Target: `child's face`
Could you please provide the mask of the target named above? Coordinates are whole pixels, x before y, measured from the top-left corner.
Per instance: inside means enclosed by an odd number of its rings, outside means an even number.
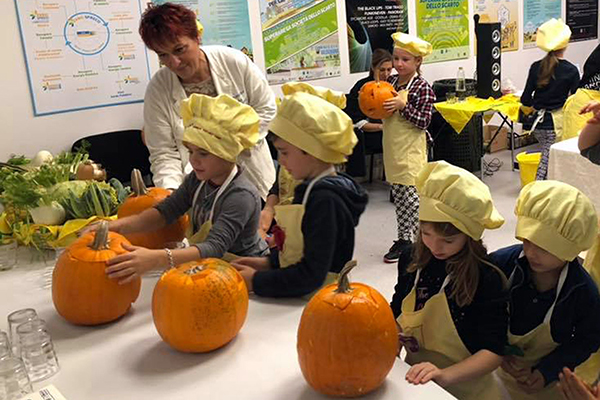
[[[393,55],[393,65],[396,70],[401,78],[406,77],[410,77],[416,72],[422,61],[422,57],[416,57],[411,54],[405,50],[398,48],[394,48]]]
[[[204,149],[190,143],[184,142],[185,147],[189,150],[189,160],[198,180],[210,180],[219,185],[222,177],[226,178],[231,171],[233,164],[214,155]]]
[[[566,261],[562,260],[528,240],[524,239],[523,242],[524,252],[530,266],[531,270],[537,273],[542,273],[555,271],[560,269],[566,265]]]
[[[313,171],[315,158],[311,156],[297,147],[276,136],[272,143],[278,152],[278,162],[287,169],[294,179],[301,180],[311,177],[311,172]]]
[[[467,235],[462,232],[454,235],[446,236],[442,236],[435,231],[433,224],[426,222],[421,222],[420,227],[420,233],[424,244],[430,251],[435,258],[439,260],[445,260],[455,255],[463,249],[468,239]]]

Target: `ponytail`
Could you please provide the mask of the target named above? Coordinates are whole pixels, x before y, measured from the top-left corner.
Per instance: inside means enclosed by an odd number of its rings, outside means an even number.
[[[539,76],[537,82],[537,88],[542,88],[549,84],[550,80],[553,78],[554,72],[559,63],[559,60],[556,54],[556,51],[550,51],[542,60],[540,66],[539,72]]]

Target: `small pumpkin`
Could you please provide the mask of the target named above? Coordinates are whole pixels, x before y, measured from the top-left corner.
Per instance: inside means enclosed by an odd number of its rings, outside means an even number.
[[[298,331],[297,346],[300,368],[310,387],[323,394],[338,397],[355,397],[364,395],[378,388],[383,382],[393,366],[399,347],[396,324],[391,308],[383,296],[373,288],[361,283],[349,283],[348,273],[357,264],[352,260],[344,268],[340,274],[337,284],[330,284],[316,293],[304,309]]]
[[[128,252],[121,245],[130,243],[122,236],[114,232],[108,232],[108,222],[103,221],[95,232],[87,233],[79,238],[63,252],[58,260],[53,272],[52,285],[52,297],[55,308],[60,315],[71,323],[81,325],[96,325],[112,321],[126,314],[139,295],[141,284],[140,277],[124,285],[119,285],[116,280],[109,279],[105,273],[106,261],[117,255]]]
[[[217,349],[229,343],[238,333],[244,324],[248,310],[248,291],[242,276],[228,263],[220,259],[208,258],[183,264],[164,273],[155,286],[152,302],[152,309],[154,324],[161,338],[174,349],[184,352],[203,353]]]
[[[132,193],[123,203],[119,208],[117,214],[119,219],[132,215],[136,215],[149,208],[153,207],[170,195],[170,191],[166,189],[155,187],[148,189],[144,183],[139,169],[133,169],[131,176]],[[158,249],[165,248],[167,243],[180,241],[185,237],[185,233],[188,225],[188,216],[184,215],[175,222],[169,225],[154,231],[141,233],[129,233],[124,236],[134,245],[152,249]]]
[[[359,92],[359,108],[367,117],[375,119],[383,119],[389,117],[391,114],[383,108],[383,103],[387,100],[396,96],[397,94],[393,86],[389,83],[385,81],[380,81],[378,72],[377,71],[375,80],[365,83],[361,88]]]

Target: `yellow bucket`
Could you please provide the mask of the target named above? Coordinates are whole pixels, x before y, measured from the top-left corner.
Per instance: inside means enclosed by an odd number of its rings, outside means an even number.
[[[541,152],[532,153],[528,153],[525,152],[517,154],[516,158],[519,165],[521,184],[522,187],[534,181],[536,177],[537,171],[541,158]]]

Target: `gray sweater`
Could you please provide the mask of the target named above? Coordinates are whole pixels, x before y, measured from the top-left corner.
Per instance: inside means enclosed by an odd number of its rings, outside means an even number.
[[[195,245],[199,250],[203,258],[213,257],[220,258],[227,252],[242,256],[262,256],[268,253],[267,244],[259,237],[258,228],[261,206],[260,197],[254,185],[244,176],[238,174],[220,196],[215,206],[212,228],[206,240]],[[184,179],[181,185],[167,198],[155,207],[166,220],[168,224],[172,223],[178,218],[191,209],[194,195],[201,182],[196,178],[195,173],[191,172]],[[198,196],[196,205],[193,209],[194,216],[191,220],[194,234],[198,231],[201,226],[209,217],[210,211],[217,193],[218,187],[206,182]]]

